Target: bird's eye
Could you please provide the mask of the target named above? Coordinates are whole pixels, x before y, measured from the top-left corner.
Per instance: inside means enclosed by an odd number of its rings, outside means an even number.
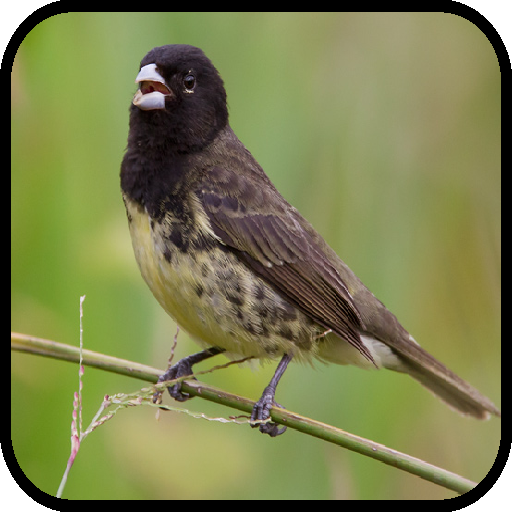
[[[185,92],[191,92],[195,89],[196,80],[195,76],[192,74],[188,74],[183,78],[183,83],[185,88]]]

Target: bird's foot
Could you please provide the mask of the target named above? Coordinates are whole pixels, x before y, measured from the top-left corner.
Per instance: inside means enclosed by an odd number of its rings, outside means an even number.
[[[225,350],[217,347],[210,347],[210,348],[196,354],[185,357],[169,368],[164,374],[159,377],[158,382],[159,383],[188,376],[195,379],[193,376],[192,366],[195,364],[221,353]],[[183,402],[191,398],[189,394],[181,391],[182,387],[182,380],[171,386],[168,387],[169,394],[176,400],[180,402]],[[161,401],[162,392],[156,391],[153,396],[153,403],[160,403]]]
[[[274,405],[275,405],[281,408],[283,407],[274,401],[275,392],[275,388],[268,386],[264,391],[261,397],[253,408],[251,416],[251,426],[254,428],[259,427],[259,431],[272,437],[280,435],[286,431],[287,426],[280,426],[276,423],[268,421],[261,423],[270,418],[270,411]]]
[[[180,378],[181,377],[193,375],[192,366],[188,358],[184,358],[172,366],[163,374],[159,377],[158,382],[159,383]],[[180,402],[183,402],[191,398],[189,394],[181,391],[182,385],[182,381],[180,381],[175,384],[167,388],[171,397]],[[153,396],[153,403],[160,403],[162,392],[156,392]]]

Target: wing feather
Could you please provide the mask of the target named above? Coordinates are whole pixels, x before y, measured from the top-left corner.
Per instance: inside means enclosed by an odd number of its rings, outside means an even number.
[[[322,326],[333,331],[355,347],[373,363],[373,358],[361,340],[360,333],[364,328],[363,322],[345,283],[321,246],[312,234],[312,229],[296,210],[287,203],[273,187],[264,188],[253,185],[250,179],[225,169],[216,168],[210,171],[210,176],[196,190],[196,194],[210,222],[215,235],[270,285],[288,300]],[[229,174],[234,174],[233,180],[238,184],[235,190],[229,188],[230,179]],[[213,174],[221,175],[220,179],[211,179]]]

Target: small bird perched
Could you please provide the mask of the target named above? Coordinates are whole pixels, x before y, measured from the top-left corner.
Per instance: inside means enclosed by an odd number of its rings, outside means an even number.
[[[252,357],[264,360],[280,358],[275,374],[253,409],[251,420],[263,432],[273,437],[285,431],[269,420],[277,384],[291,360],[310,361],[314,359],[341,364],[352,364],[365,368],[385,368],[410,375],[460,413],[482,419],[501,414],[493,403],[424,350],[343,262],[314,229],[280,194],[254,158],[229,127],[225,88],[219,73],[201,49],[187,45],[167,45],[152,49],[143,59],[136,80],[139,86],[130,108],[130,124],[127,148],[121,167],[121,185],[135,256],[144,279],[164,310],[205,349],[201,352],[183,359],[169,369],[159,380],[164,381],[192,374],[192,365],[220,353],[233,357]],[[168,389],[175,400],[184,401],[188,396],[178,384]]]

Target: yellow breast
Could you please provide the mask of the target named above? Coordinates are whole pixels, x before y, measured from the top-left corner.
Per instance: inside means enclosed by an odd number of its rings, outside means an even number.
[[[310,319],[286,301],[248,268],[231,252],[223,249],[219,242],[209,233],[213,242],[207,249],[194,243],[195,237],[190,234],[188,250],[182,251],[170,242],[171,221],[153,222],[144,208],[125,197],[134,253],[144,279],[154,295],[167,313],[202,346],[218,346],[237,357],[252,356],[265,359],[278,357],[287,352],[308,360],[315,355],[316,345],[313,341],[320,330]]]

